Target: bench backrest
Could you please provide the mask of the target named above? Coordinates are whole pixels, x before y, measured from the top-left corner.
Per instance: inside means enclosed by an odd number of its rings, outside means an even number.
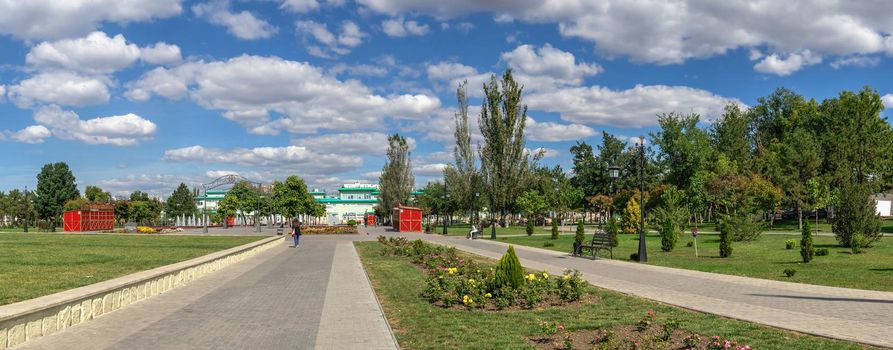
[[[606,246],[610,246],[611,244],[611,239],[609,235],[605,232],[596,232],[593,236],[591,243],[593,245]]]

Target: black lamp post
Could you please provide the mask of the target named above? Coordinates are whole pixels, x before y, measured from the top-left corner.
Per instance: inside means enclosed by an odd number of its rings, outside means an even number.
[[[30,215],[30,210],[29,193],[28,188],[29,187],[25,186],[24,196],[25,200],[25,215],[23,227],[23,231],[24,233],[28,233],[29,232],[28,223]]]
[[[610,166],[608,169],[609,176],[612,180],[611,181],[611,192],[613,196],[614,190],[614,183],[617,178],[619,178],[620,174],[620,167],[616,166]],[[609,214],[612,214],[610,210],[609,209]],[[606,219],[610,220],[610,217]]]
[[[645,230],[644,209],[645,205],[644,198],[644,169],[645,165],[644,142],[644,136],[639,136],[640,154],[640,184],[640,227],[638,253],[638,261],[643,263],[647,261],[647,254],[645,238]]]
[[[444,213],[443,220],[443,230],[442,234],[447,236],[448,232],[448,225],[447,214],[448,202],[447,202],[450,196],[448,192],[447,191],[447,187],[445,181],[444,183],[443,208],[443,215]]]

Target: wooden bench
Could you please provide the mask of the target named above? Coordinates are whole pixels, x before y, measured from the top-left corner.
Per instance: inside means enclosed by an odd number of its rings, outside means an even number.
[[[581,257],[586,251],[594,260],[597,256],[597,252],[600,250],[608,250],[612,259],[613,259],[613,246],[611,241],[611,237],[605,232],[595,232],[592,239],[590,243],[583,243],[580,247],[579,252]]]

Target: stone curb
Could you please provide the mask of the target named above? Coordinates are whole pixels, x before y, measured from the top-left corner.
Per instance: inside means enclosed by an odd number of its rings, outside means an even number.
[[[87,321],[131,304],[150,298],[186,284],[198,278],[236,263],[278,244],[282,237],[274,236],[232,248],[185,261],[152,269],[89,285],[16,303],[0,306],[0,349],[5,349],[58,331]]]

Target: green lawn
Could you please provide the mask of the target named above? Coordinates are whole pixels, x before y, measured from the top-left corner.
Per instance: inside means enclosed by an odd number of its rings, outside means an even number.
[[[0,305],[29,299],[87,285],[140,271],[186,260],[258,240],[265,237],[177,236],[149,235],[141,236],[37,234],[0,233]]]
[[[644,317],[649,310],[656,310],[659,320],[671,317],[682,321],[682,329],[708,336],[717,335],[742,341],[755,349],[861,349],[865,347],[856,344],[797,334],[754,324],[686,310],[612,292],[593,288],[600,301],[580,307],[559,307],[540,310],[492,312],[443,309],[432,305],[419,296],[425,286],[424,272],[414,267],[407,257],[385,257],[380,254],[382,246],[377,242],[356,242],[357,249],[399,343],[403,349],[512,349],[531,348],[525,337],[538,335],[540,321],[557,322],[564,325],[569,331],[606,328],[618,325],[632,325]],[[578,348],[588,348],[586,344],[578,344]]]
[[[674,252],[662,252],[658,235],[649,235],[646,239],[648,251],[648,263],[656,265],[793,282],[885,291],[893,291],[893,243],[887,237],[862,254],[854,255],[847,249],[838,247],[834,237],[828,236],[815,236],[814,243],[816,248],[829,248],[829,256],[816,256],[812,262],[803,265],[799,252],[799,236],[775,235],[764,235],[754,242],[733,242],[733,256],[724,259],[718,257],[719,240],[717,235],[699,235],[698,240],[699,257],[695,257],[694,248],[684,246],[692,239],[687,233],[679,241]],[[504,237],[497,240],[509,243],[542,248],[545,242],[554,243],[554,247],[544,248],[566,252],[572,251],[573,235],[563,235],[556,241],[547,236],[517,237]],[[639,249],[636,235],[620,235],[620,245],[614,249],[614,259],[626,260]],[[785,241],[789,239],[796,239],[798,245],[792,250],[785,250]],[[789,268],[797,270],[796,274],[790,278],[783,276],[783,270]],[[586,237],[591,240],[591,233]]]

